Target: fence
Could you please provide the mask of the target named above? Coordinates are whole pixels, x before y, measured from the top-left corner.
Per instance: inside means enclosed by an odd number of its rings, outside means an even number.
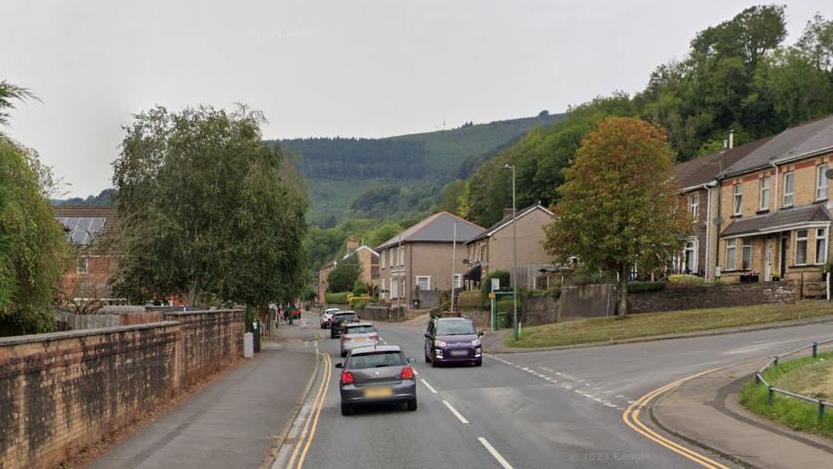
[[[821,420],[824,416],[825,412],[825,408],[833,404],[822,399],[817,399],[806,396],[783,389],[778,388],[766,381],[763,375],[767,369],[773,366],[777,366],[782,359],[795,355],[805,350],[810,349],[813,358],[818,357],[819,349],[822,346],[833,344],[833,339],[812,343],[781,355],[776,355],[755,374],[755,382],[763,385],[767,387],[767,401],[769,405],[773,404],[775,394],[779,394],[807,402],[818,406],[818,419]]]

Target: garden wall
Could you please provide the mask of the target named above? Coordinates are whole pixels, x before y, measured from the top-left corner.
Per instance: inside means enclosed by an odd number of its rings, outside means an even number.
[[[702,286],[670,287],[657,291],[632,293],[628,295],[630,313],[638,313],[683,310],[698,308],[729,307],[757,304],[775,304],[796,302],[796,293],[787,282],[760,282],[758,283],[739,283],[709,286]]]

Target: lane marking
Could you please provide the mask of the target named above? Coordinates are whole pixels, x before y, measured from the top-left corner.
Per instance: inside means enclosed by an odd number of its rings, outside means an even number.
[[[658,434],[645,425],[639,418],[640,411],[646,407],[654,398],[675,387],[685,382],[711,372],[716,369],[711,369],[678,380],[660,387],[642,397],[629,406],[623,414],[623,420],[627,426],[649,439],[662,446],[704,467],[711,469],[729,469],[728,467],[688,448],[674,442]]]
[[[330,356],[325,353],[323,357],[325,371],[311,410],[309,415],[313,418],[308,418],[287,466],[291,468],[295,467],[299,469],[302,467],[308,450],[313,440],[318,421],[323,403],[326,398],[326,394],[329,387],[332,374]],[[297,456],[297,465],[292,466],[295,462]],[[300,449],[303,444],[303,450]]]
[[[329,388],[332,374],[332,361],[327,353],[326,358],[328,372],[325,389],[315,415],[310,433],[306,444],[299,460],[297,468],[301,469],[308,451],[314,439],[317,426],[322,408],[327,395],[327,392]]]
[[[444,404],[463,424],[468,424],[469,422],[466,418],[455,409],[448,401],[444,400],[442,401]]]
[[[315,397],[305,418],[304,425],[291,454],[287,467],[291,468],[294,464],[310,426],[311,422],[310,416],[314,413],[316,405],[320,398],[325,384],[324,378],[327,376],[329,370],[327,368],[327,354],[322,353],[320,356],[324,364],[321,384],[320,384]]]
[[[478,437],[478,441],[483,445],[498,462],[504,469],[514,469],[503,456],[483,437]]]
[[[424,379],[420,378],[420,380],[432,393],[437,394],[437,391]]]

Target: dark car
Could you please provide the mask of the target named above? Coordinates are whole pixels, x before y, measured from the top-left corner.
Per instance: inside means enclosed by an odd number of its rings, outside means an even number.
[[[340,337],[344,330],[345,329],[344,324],[350,322],[359,322],[358,315],[352,311],[341,311],[334,313],[334,314],[331,320],[330,334],[332,338]]]
[[[472,321],[468,318],[456,317],[444,317],[442,318],[433,318],[429,323],[425,337],[425,361],[433,366],[443,363],[465,363],[477,366],[482,366],[482,349],[481,340],[482,332],[477,332]]]
[[[417,410],[417,402],[415,374],[411,364],[413,360],[405,357],[398,345],[380,345],[378,346],[357,348],[350,351],[345,362],[334,365],[342,370],[339,382],[342,415],[350,415],[358,404],[393,403],[404,404],[409,411]]]

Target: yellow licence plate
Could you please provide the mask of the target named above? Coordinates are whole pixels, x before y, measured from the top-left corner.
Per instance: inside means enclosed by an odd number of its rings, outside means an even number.
[[[366,398],[374,398],[387,397],[393,395],[393,389],[384,387],[386,388],[372,388],[364,390],[364,394]]]

